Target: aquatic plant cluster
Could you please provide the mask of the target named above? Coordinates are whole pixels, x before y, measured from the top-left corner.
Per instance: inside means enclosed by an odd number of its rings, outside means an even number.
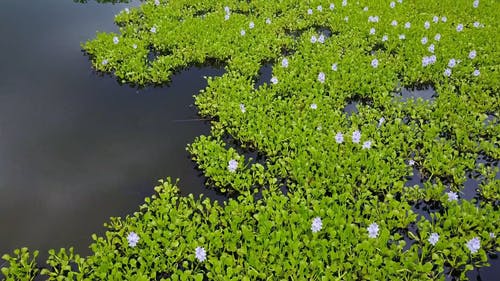
[[[113,73],[121,82],[142,85],[167,83],[174,72],[193,64],[223,63],[227,71],[220,77],[208,77],[208,87],[194,97],[201,116],[211,117],[211,135],[199,137],[186,147],[212,187],[233,197],[222,205],[206,198],[182,197],[172,180],[162,181],[138,212],[125,218],[112,218],[104,237],[93,236],[92,255],[83,259],[71,250],[51,251],[47,267],[40,270],[33,259],[37,255],[24,248],[4,257],[11,265],[1,270],[9,280],[42,274],[53,280],[167,280],[444,280],[448,274],[463,279],[470,270],[488,265],[488,256],[500,252],[500,186],[498,162],[500,158],[499,95],[500,58],[498,36],[500,2],[494,0],[304,1],[154,0],[121,12],[115,19],[121,34],[103,33],[83,45],[96,70]],[[432,87],[436,93],[431,99],[411,98],[403,100],[400,95],[404,88]],[[272,63],[272,75],[269,82],[256,87],[260,67]],[[470,177],[479,182],[475,198],[466,198],[465,183]],[[406,183],[415,173],[423,176],[423,184],[410,186]],[[356,114],[347,114],[343,109],[354,100],[358,103]],[[248,158],[245,153],[257,151],[263,160]]]

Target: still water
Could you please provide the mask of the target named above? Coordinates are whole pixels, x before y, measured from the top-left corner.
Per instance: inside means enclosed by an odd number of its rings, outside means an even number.
[[[120,10],[137,4],[99,4],[92,0],[85,4],[75,3],[71,0],[2,0],[0,11],[0,33],[2,37],[0,45],[0,255],[24,246],[46,253],[47,249],[74,246],[79,254],[90,254],[88,247],[91,233],[104,233],[103,223],[111,216],[123,216],[136,210],[146,196],[151,195],[157,180],[168,176],[182,179],[179,183],[182,193],[209,194],[211,198],[219,198],[214,193],[202,188],[203,181],[184,148],[197,136],[209,132],[208,122],[193,120],[198,119],[192,96],[207,85],[203,76],[221,75],[224,70],[209,67],[193,68],[175,75],[169,87],[138,89],[119,85],[113,77],[100,76],[92,72],[90,62],[81,51],[80,44],[95,37],[97,31],[117,31],[112,19]]]

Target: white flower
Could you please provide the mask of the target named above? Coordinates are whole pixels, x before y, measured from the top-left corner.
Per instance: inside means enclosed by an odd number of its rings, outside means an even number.
[[[313,10],[312,9],[308,9],[307,12],[308,15],[312,15],[313,14]]]
[[[154,2],[155,6],[159,6],[160,5],[160,1],[159,0],[155,0]]]
[[[370,31],[370,35],[374,35],[376,31],[375,28],[371,28]]]
[[[383,35],[382,40],[382,42],[384,42],[388,40],[388,35]]]
[[[447,17],[445,16],[444,15],[441,19],[442,22],[446,22],[447,21]]]
[[[458,196],[457,193],[450,191],[451,192],[447,192],[448,200],[449,202],[453,201],[457,201],[458,200]]]
[[[381,117],[378,122],[377,128],[378,127],[379,127],[385,122],[385,118],[383,117]]]
[[[129,8],[125,8],[124,10],[128,15],[130,12]]]
[[[325,81],[325,73],[321,72],[318,74],[318,80],[320,83],[324,83]]]
[[[113,42],[114,44],[118,44],[119,42],[119,38],[115,36],[114,38],[113,36]]]
[[[321,230],[322,228],[322,221],[320,217],[317,217],[313,219],[311,227],[312,232],[315,233]]]
[[[344,17],[345,22],[348,22],[349,18],[347,15],[346,17]]]
[[[354,143],[358,143],[360,142],[361,134],[359,130],[357,130],[353,132],[352,137],[352,142]]]
[[[424,28],[427,29],[431,28],[430,27],[430,22],[428,21],[427,20],[424,24]]]
[[[367,229],[369,237],[370,238],[376,238],[378,236],[379,232],[379,227],[377,223],[371,223]]]
[[[395,8],[396,3],[392,1],[391,3],[390,1],[390,8]]]
[[[489,237],[493,239],[494,238],[496,237],[495,233],[491,232],[489,233]]]
[[[403,0],[398,0],[398,3],[403,3]]]
[[[343,0],[342,2],[342,6],[346,6],[347,4],[347,0]]]
[[[321,33],[318,39],[319,44],[320,43],[324,43],[325,39],[325,36],[322,34]]]
[[[479,28],[481,26],[480,22],[477,22],[477,21],[473,23],[473,25],[475,28]]]
[[[439,21],[439,17],[437,16],[433,16],[433,21],[434,23],[438,23]]]
[[[270,18],[266,18],[265,24],[266,23],[267,24],[271,24],[271,19]]]
[[[452,72],[450,68],[446,68],[444,72],[443,71],[443,75],[447,77],[451,76]]]
[[[230,16],[229,14],[226,14],[225,17],[224,17],[226,21],[229,20]]]
[[[133,49],[137,49],[137,44],[134,44],[132,45]]]
[[[467,248],[468,248],[471,253],[471,254],[475,254],[480,248],[480,239],[478,237],[474,237],[466,243]]]
[[[245,36],[246,32],[246,31],[242,29],[240,32],[240,34],[241,36]]]
[[[398,24],[399,23],[395,20],[394,19],[391,23],[392,26],[397,26]]]
[[[429,52],[434,53],[435,49],[435,45],[434,44],[430,44],[428,48],[428,50]]]
[[[480,75],[480,71],[477,69],[475,69],[473,73],[473,76],[477,76],[476,77]]]
[[[310,107],[311,109],[316,110],[317,108],[317,104],[313,103],[310,105]]]
[[[427,45],[428,39],[427,37],[423,37],[421,40],[421,43],[425,45],[426,43]]]
[[[430,238],[429,236],[428,241],[431,245],[435,246],[438,241],[440,236],[436,233],[431,233]]]
[[[103,65],[107,65],[108,64],[108,60],[106,59],[105,59],[100,63]]]
[[[441,38],[441,34],[439,33],[437,33],[434,38],[435,41],[440,41]]]
[[[277,77],[273,76],[270,80],[271,83],[273,84],[277,84],[278,82],[278,81]]]
[[[379,60],[375,58],[375,59],[372,60],[371,65],[373,68],[377,68],[379,63],[378,61]]]
[[[372,142],[370,141],[365,141],[362,146],[362,149],[370,149],[371,147]]]
[[[314,44],[315,43],[317,42],[317,37],[314,35],[312,35],[310,41],[310,42]]]
[[[335,8],[335,7],[334,3],[330,3],[329,8],[330,10],[334,10]]]
[[[475,58],[477,54],[475,50],[471,50],[473,51],[470,51],[468,56],[470,59],[474,59]]]
[[[155,26],[153,26],[152,28],[151,26],[150,32],[152,33],[156,33],[157,30]]]
[[[246,108],[245,108],[244,104],[240,104],[239,106],[242,113],[245,113],[246,112]]]
[[[413,159],[410,159],[408,162],[409,166],[414,166],[415,162]]]
[[[319,131],[323,130],[322,129],[322,126],[320,125],[318,126],[317,126],[316,130]]]
[[[368,7],[364,7],[363,11],[365,11],[365,12],[369,10],[369,8]]]
[[[335,141],[340,144],[341,143],[343,143],[344,139],[343,134],[340,132],[338,132],[335,137]]]
[[[338,69],[338,64],[337,63],[333,63],[331,67],[331,68],[333,71],[337,71]]]
[[[134,232],[130,232],[127,237],[128,243],[130,247],[135,247],[139,241],[140,239],[138,235]]]
[[[456,60],[453,58],[449,60],[448,65],[449,68],[452,68],[456,66]]]
[[[202,262],[206,260],[206,252],[204,248],[202,247],[197,247],[195,250],[195,255],[196,259],[200,262]]]
[[[232,159],[228,162],[228,166],[227,167],[230,172],[235,172],[238,166],[238,162],[234,159]]]
[[[473,3],[473,7],[476,8],[479,6],[479,0],[475,0]]]
[[[255,25],[253,21],[252,20],[249,24],[249,28],[252,29],[253,29]]]
[[[405,28],[408,29],[411,27],[411,23],[410,22],[406,22],[405,24]]]
[[[322,6],[320,4],[318,7],[317,5],[317,10],[320,12],[324,11],[323,10]]]
[[[225,13],[228,14],[230,13],[230,8],[227,6],[225,6],[224,9]]]
[[[463,24],[458,24],[456,28],[456,31],[459,32],[463,31]]]
[[[281,61],[281,66],[285,68],[287,68],[289,64],[289,63],[287,58],[283,58],[282,63]]]
[[[404,40],[406,38],[405,35],[406,34],[400,34],[399,37],[400,40]]]

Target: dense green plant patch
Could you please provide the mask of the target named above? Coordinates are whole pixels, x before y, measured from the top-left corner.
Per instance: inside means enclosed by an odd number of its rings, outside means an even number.
[[[206,199],[179,196],[175,184],[167,181],[156,187],[157,194],[147,200],[137,213],[123,219],[113,218],[105,237],[94,236],[93,255],[83,258],[67,250],[51,253],[46,267],[40,271],[51,280],[163,280],[233,279],[238,280],[442,280],[449,274],[464,278],[467,271],[488,265],[488,255],[500,251],[500,186],[498,162],[500,158],[499,95],[500,46],[498,36],[500,2],[496,1],[337,1],[273,1],[163,0],[147,2],[137,8],[125,10],[115,17],[121,34],[101,33],[83,46],[96,70],[113,73],[121,82],[142,85],[166,83],[174,72],[190,65],[216,61],[225,63],[227,71],[222,77],[208,78],[208,87],[195,97],[201,115],[212,118],[212,135],[199,137],[187,148],[212,187],[236,197],[221,205]],[[11,266],[1,269],[8,280],[26,279],[40,272],[27,248],[3,257]],[[402,89],[423,86],[435,89],[433,99],[412,98],[400,99]],[[273,63],[271,82],[255,87],[261,66]],[[474,199],[466,200],[466,183],[469,176],[480,183]],[[422,186],[408,186],[407,181],[416,172],[425,180]],[[257,151],[266,158],[262,163],[246,157],[244,151]],[[357,102],[357,113],[347,114],[343,109],[351,102]],[[433,206],[429,212],[421,212],[415,206]],[[237,140],[238,148],[224,142],[229,138]]]

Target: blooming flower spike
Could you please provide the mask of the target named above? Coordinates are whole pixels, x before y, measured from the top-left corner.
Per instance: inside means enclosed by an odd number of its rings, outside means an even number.
[[[139,241],[140,239],[138,235],[134,232],[130,232],[127,237],[128,243],[130,247],[135,247]]]
[[[206,260],[206,252],[204,248],[202,247],[197,247],[195,250],[195,255],[196,259],[200,262],[202,262]]]

